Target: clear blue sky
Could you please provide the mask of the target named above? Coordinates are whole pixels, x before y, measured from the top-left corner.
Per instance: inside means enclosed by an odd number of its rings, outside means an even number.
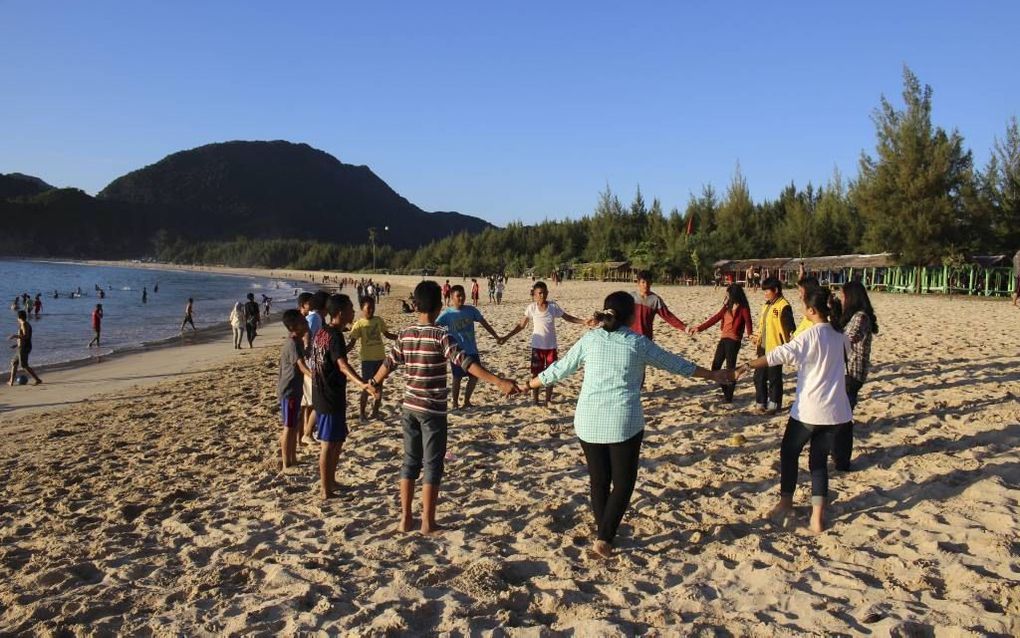
[[[233,139],[282,139],[309,143],[348,163],[368,165],[402,195],[427,210],[457,210],[499,223],[579,216],[590,211],[606,183],[627,202],[639,184],[646,198],[659,197],[665,208],[680,207],[707,182],[724,191],[738,160],[756,199],[773,198],[786,183],[826,182],[834,167],[855,176],[860,150],[874,148],[871,113],[884,93],[898,104],[904,63],[934,89],[935,123],[960,130],[980,167],[1012,115],[1020,114],[1019,2],[856,2],[852,3],[678,2],[219,2],[134,0],[121,2],[1,0],[0,172],[20,171],[94,193],[118,176],[182,149]]]

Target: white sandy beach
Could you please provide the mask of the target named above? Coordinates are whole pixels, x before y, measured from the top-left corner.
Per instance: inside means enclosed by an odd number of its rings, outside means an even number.
[[[0,468],[0,634],[85,635],[291,635],[306,632],[353,635],[848,635],[1020,635],[1020,334],[1015,329],[1020,312],[1006,301],[873,295],[882,332],[873,345],[874,369],[860,396],[854,473],[832,475],[831,529],[819,536],[765,522],[762,515],[777,499],[779,446],[785,416],[763,417],[748,412],[754,388],[743,380],[731,410],[706,383],[650,370],[644,400],[648,425],[637,489],[613,558],[602,562],[586,555],[593,534],[583,457],[572,431],[572,413],[582,374],[561,385],[551,409],[533,407],[525,397],[506,399],[481,384],[472,410],[450,415],[452,453],[438,515],[449,530],[437,536],[396,535],[400,374],[389,380],[383,420],[354,426],[339,463],[343,497],[326,503],[317,497],[317,452],[302,451],[297,472],[280,474],[275,383],[282,328],[268,328],[254,351],[232,351],[229,340],[161,349],[47,375],[43,387],[0,388]],[[528,371],[528,331],[501,347],[480,330],[478,342],[487,368],[523,380]],[[703,321],[721,305],[721,289],[661,287],[656,290],[683,320]],[[607,293],[631,284],[567,282],[550,293],[573,315],[589,315]],[[657,342],[703,365],[710,363],[719,328],[691,338],[657,322]],[[529,281],[512,280],[503,306],[480,307],[499,332],[507,332],[527,304]],[[420,278],[384,276],[399,287],[379,308],[392,327],[409,323],[396,299]],[[809,501],[805,454],[797,500],[803,523]],[[558,326],[562,354],[584,329],[563,323]],[[752,312],[756,318],[761,293],[752,293]],[[794,380],[788,373],[786,399],[792,400]]]

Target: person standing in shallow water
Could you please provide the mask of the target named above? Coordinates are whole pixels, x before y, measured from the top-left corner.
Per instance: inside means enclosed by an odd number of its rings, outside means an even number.
[[[254,293],[247,293],[247,301],[244,306],[245,329],[247,341],[250,349],[253,348],[253,342],[257,335],[257,329],[261,323],[260,306],[255,300]]]
[[[194,332],[196,329],[193,319],[193,298],[188,298],[185,310],[185,314],[181,325],[180,330],[183,334],[186,325],[190,324]]]
[[[143,287],[142,298],[142,303],[145,304],[147,303],[147,299],[148,295],[146,287]]]
[[[96,304],[96,305],[91,317],[91,322],[94,335],[93,339],[89,343],[89,347],[92,347],[94,343],[96,347],[100,347],[101,330],[104,313],[102,304]]]
[[[585,333],[562,359],[556,361],[528,382],[529,388],[536,389],[554,384],[584,367],[584,377],[574,417],[575,430],[586,459],[589,473],[591,505],[597,528],[597,535],[591,551],[599,557],[608,558],[612,553],[615,536],[628,507],[636,480],[644,431],[644,419],[640,396],[645,367],[649,365],[677,374],[710,380],[721,384],[734,382],[733,370],[710,371],[666,350],[628,328],[633,320],[636,305],[630,293],[619,291],[606,296],[602,310],[594,315],[602,327]]]

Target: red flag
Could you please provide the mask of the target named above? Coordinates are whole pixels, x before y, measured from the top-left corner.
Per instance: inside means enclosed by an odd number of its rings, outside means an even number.
[[[689,218],[686,231],[686,235],[691,235],[693,231],[693,226],[694,214],[692,213],[689,217]]]

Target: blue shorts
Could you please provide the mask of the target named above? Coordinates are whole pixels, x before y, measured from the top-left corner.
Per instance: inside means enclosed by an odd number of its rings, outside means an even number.
[[[281,407],[281,419],[282,425],[286,428],[293,428],[298,427],[301,422],[301,401],[299,397],[286,397],[281,399],[280,403]]]
[[[366,382],[373,378],[382,365],[384,360],[376,360],[374,361],[362,361],[361,365],[362,379]]]
[[[336,413],[334,414],[318,414],[316,423],[318,430],[318,437],[320,441],[334,443],[341,443],[346,440],[348,433],[345,413]]]
[[[467,376],[470,376],[466,370],[455,364],[451,364],[451,371],[454,378],[461,379]],[[475,362],[481,365],[480,355],[476,353],[466,354]]]

